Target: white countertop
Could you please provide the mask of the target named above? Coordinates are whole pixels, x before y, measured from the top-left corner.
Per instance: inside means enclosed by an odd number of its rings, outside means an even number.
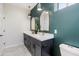
[[[24,31],[24,33],[28,35],[37,39],[38,40],[42,41],[54,38],[54,34],[48,33],[44,33],[44,36],[42,32],[40,32],[37,34],[32,34],[31,30],[30,32],[28,32]]]

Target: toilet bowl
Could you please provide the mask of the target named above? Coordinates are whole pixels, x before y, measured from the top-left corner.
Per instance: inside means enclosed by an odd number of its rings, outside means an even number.
[[[61,44],[59,45],[60,49],[61,56],[79,56],[79,48],[74,47],[66,44]]]

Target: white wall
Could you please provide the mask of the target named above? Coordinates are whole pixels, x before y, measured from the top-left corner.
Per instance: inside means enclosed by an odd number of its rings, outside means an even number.
[[[3,9],[3,5],[4,4],[0,3],[0,35],[4,34],[3,33],[3,15],[4,17]],[[3,45],[2,39],[3,41],[4,37],[0,37],[0,53],[1,51],[1,49]],[[0,54],[1,56],[1,53]]]
[[[5,25],[6,23],[5,30],[5,39],[4,40],[6,44],[5,43],[5,47],[9,47],[18,45],[23,44],[23,31],[25,30],[29,31],[30,29],[30,22],[27,18],[27,10],[24,8],[20,8],[16,6],[15,6],[12,4],[4,4],[4,8],[5,18]]]
[[[4,4],[0,3],[0,34],[2,34],[3,30],[2,32],[3,28],[3,15],[4,17],[3,9],[3,5]]]

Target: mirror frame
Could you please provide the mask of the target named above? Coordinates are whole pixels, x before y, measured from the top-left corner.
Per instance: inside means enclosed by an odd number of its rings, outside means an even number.
[[[37,17],[31,17],[30,22],[30,30],[33,31],[36,31],[36,24],[37,24],[39,23],[36,23],[38,21],[36,20],[40,18]],[[33,30],[32,27],[32,18],[35,18],[35,25],[35,29]],[[38,26],[39,32],[40,30],[39,25],[41,24],[39,24]],[[41,20],[39,20],[39,21],[40,21]]]
[[[40,28],[40,32],[48,32],[46,33],[50,32],[50,14],[49,11],[45,10],[46,11],[49,13],[48,17],[49,15],[49,23],[48,27],[49,25],[49,30],[41,30]],[[40,13],[42,14],[44,12]],[[41,17],[41,14],[40,16]],[[41,28],[41,25],[40,26]]]

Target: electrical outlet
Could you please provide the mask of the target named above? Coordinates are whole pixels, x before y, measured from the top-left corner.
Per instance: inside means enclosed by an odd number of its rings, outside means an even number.
[[[57,34],[57,29],[54,29],[54,34]]]

